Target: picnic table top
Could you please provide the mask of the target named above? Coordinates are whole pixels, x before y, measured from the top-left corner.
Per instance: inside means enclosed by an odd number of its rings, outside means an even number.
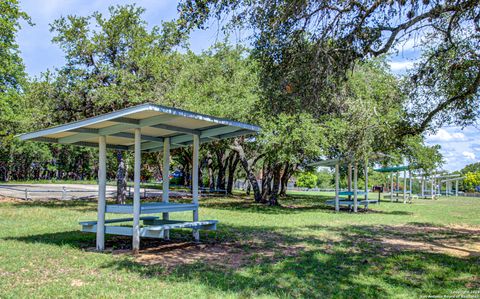
[[[352,196],[354,195],[354,191],[341,191],[340,193],[339,191],[339,196]],[[366,193],[367,192],[361,191],[357,191],[357,196],[365,195]]]

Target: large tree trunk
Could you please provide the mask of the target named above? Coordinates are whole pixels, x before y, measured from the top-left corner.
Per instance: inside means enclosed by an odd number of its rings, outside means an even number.
[[[119,204],[124,204],[126,200],[126,194],[127,180],[126,182],[127,175],[126,162],[125,164],[123,153],[122,151],[118,150],[117,153],[117,160],[118,164],[117,175],[117,190],[116,203]]]
[[[246,190],[246,195],[249,196],[251,191],[251,186],[247,178],[245,181],[246,188],[245,192]]]
[[[273,184],[268,203],[273,206],[278,205],[279,185],[280,187],[281,173],[282,165],[276,163],[273,167],[272,175],[273,177]]]
[[[281,179],[280,196],[286,196],[287,187],[289,179],[290,179],[294,172],[296,168],[295,165],[293,165],[286,161],[285,166]]]
[[[233,192],[233,188],[235,176],[235,172],[237,168],[239,162],[238,153],[234,151],[232,151],[230,157],[228,165],[228,173],[227,186],[227,190],[226,188],[227,194],[231,195]]]
[[[229,157],[226,150],[222,148],[221,148],[216,151],[217,161],[218,166],[217,181],[216,185],[218,190],[225,190],[226,188],[225,186],[226,182],[225,177],[227,165],[227,160]]]
[[[262,168],[262,190],[261,194],[262,198],[262,202],[266,203],[268,199],[268,197],[271,193],[271,189],[272,179],[273,177],[272,168],[270,164],[265,162]]]
[[[210,151],[208,151],[207,154],[207,165],[209,184],[209,189],[211,193],[215,188],[213,163],[213,159]]]
[[[280,182],[280,191],[279,195],[283,197],[283,196],[287,196],[286,195],[288,180],[288,169],[289,167],[287,166],[284,171],[281,177]]]
[[[262,199],[259,186],[254,173],[252,169],[252,167],[254,163],[249,163],[242,146],[239,143],[237,139],[235,139],[234,143],[235,144],[230,147],[237,152],[239,157],[240,163],[245,171],[248,180],[254,193],[254,198],[255,202],[261,202]]]

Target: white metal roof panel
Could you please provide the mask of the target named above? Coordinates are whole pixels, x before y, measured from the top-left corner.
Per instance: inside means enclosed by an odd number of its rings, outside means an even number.
[[[26,140],[70,144],[85,146],[96,146],[99,135],[107,135],[107,145],[111,148],[126,150],[131,149],[127,146],[133,144],[133,129],[142,127],[142,149],[146,151],[160,150],[162,138],[171,136],[172,147],[188,146],[193,139],[192,135],[199,135],[202,142],[227,138],[259,132],[260,127],[244,123],[173,108],[152,104],[143,104],[86,119],[33,132],[19,135],[20,140]]]

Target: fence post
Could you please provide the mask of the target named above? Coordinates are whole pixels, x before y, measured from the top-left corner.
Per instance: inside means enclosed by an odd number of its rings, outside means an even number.
[[[25,188],[25,200],[28,200],[28,190],[29,189]]]
[[[62,200],[66,200],[66,188],[64,185],[62,188]]]

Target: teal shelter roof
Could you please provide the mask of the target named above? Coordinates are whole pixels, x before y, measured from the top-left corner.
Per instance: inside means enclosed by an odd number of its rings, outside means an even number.
[[[374,171],[386,173],[387,172],[395,172],[399,171],[408,170],[412,168],[408,165],[403,165],[405,166],[398,166],[386,167],[382,168],[374,169]]]

